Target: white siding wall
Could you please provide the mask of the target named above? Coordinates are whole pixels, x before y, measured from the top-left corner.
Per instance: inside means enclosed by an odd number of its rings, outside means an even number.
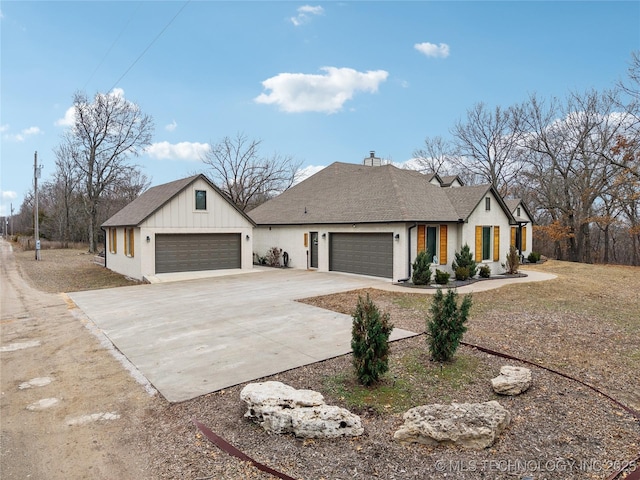
[[[521,206],[520,217],[529,221],[529,222],[526,226],[526,249],[523,249],[523,254],[526,258],[533,250],[533,229],[532,220],[527,214],[524,208]]]
[[[310,244],[311,240],[310,232],[318,232],[318,271],[329,272],[329,233],[389,233],[393,235],[399,234],[400,238],[393,241],[394,249],[393,282],[406,277],[408,261],[407,256],[407,232],[405,223],[400,224],[359,224],[354,227],[350,225],[319,225],[297,226],[274,226],[270,227],[262,226],[254,229],[254,252],[260,256],[265,256],[268,250],[273,247],[281,248],[289,254],[290,261],[289,266],[298,269],[307,269],[307,252],[309,256],[309,264],[311,260]],[[309,234],[307,248],[304,244],[304,237],[305,233]],[[322,234],[326,234],[325,239]]]
[[[203,180],[198,180],[178,194],[169,202],[159,209],[136,229],[134,258],[124,256],[124,228],[118,228],[118,246],[116,255],[110,254],[107,247],[107,265],[110,269],[133,278],[142,279],[147,276],[155,275],[155,234],[223,233],[241,233],[241,254],[242,262],[241,269],[252,269],[253,235],[253,225]],[[207,194],[207,209],[203,211],[195,209],[195,190],[205,190]]]
[[[117,229],[117,250],[116,254],[110,253],[108,244],[106,250],[106,265],[109,269],[129,277],[141,280],[142,276],[140,273],[141,260],[144,254],[142,247],[140,236],[140,230],[137,228],[134,229],[134,257],[125,256],[125,247],[124,242],[125,230],[124,226]],[[107,242],[110,241],[109,229],[105,228],[106,232]]]
[[[508,217],[500,207],[495,197],[490,193],[486,194],[491,198],[491,207],[490,211],[485,211],[485,200],[483,198],[462,228],[462,244],[467,243],[475,257],[475,226],[500,226],[500,248],[499,261],[493,262],[494,235],[494,231],[492,227],[491,232],[491,259],[479,263],[488,265],[491,269],[492,274],[496,274],[505,273],[500,263],[504,263],[510,246],[510,227]]]

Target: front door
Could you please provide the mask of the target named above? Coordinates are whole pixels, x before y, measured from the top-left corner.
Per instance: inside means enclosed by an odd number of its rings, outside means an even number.
[[[318,268],[318,232],[310,232],[311,241],[310,244],[310,268]]]

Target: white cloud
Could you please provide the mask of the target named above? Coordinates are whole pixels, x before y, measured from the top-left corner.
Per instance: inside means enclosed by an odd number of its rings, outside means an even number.
[[[72,106],[67,109],[63,118],[58,119],[54,123],[55,126],[70,127],[74,125],[75,121],[75,107]]]
[[[295,26],[299,26],[309,22],[312,16],[324,15],[324,9],[320,6],[316,6],[304,5],[297,9],[298,14],[295,16],[290,18],[290,20]]]
[[[299,183],[327,167],[325,166],[308,166],[299,170],[295,178],[294,184]]]
[[[2,200],[13,200],[17,198],[17,193],[13,191],[3,191],[2,190],[1,195]]]
[[[26,128],[15,134],[6,133],[9,129],[9,125],[3,125],[1,131],[4,133],[3,138],[6,140],[14,142],[23,142],[29,137],[43,133],[39,127],[34,127],[34,126]]]
[[[146,153],[154,159],[163,160],[200,161],[202,157],[210,148],[207,143],[187,142],[182,142],[174,144],[173,144],[166,141],[155,143],[146,148]]]
[[[442,58],[446,58],[450,55],[450,50],[449,45],[442,43],[438,45],[427,42],[416,44],[415,43],[414,48],[425,55],[429,57]]]
[[[5,131],[9,130],[10,127],[9,124],[3,124],[5,125],[0,125],[0,133],[4,133]]]
[[[169,124],[164,127],[166,131],[172,132],[176,130],[177,126],[177,122],[174,120]]]
[[[261,94],[253,100],[258,103],[278,105],[280,110],[291,113],[296,112],[317,112],[334,113],[342,109],[344,103],[352,98],[356,92],[361,91],[376,93],[379,85],[388,78],[388,72],[381,70],[361,72],[348,68],[322,67],[326,75],[294,73],[281,73],[262,82],[263,87],[271,92]]]

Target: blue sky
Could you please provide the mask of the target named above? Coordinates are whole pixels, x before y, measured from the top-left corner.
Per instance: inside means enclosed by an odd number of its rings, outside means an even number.
[[[381,157],[399,163],[408,161],[427,136],[449,136],[449,129],[477,102],[504,107],[524,101],[530,93],[564,98],[569,91],[604,90],[626,75],[632,51],[640,49],[640,1],[501,1],[394,2],[195,1],[186,2],[124,1],[4,1],[0,1],[1,54],[0,65],[1,215],[8,215],[10,202],[16,212],[32,186],[34,151],[43,165],[42,180],[47,181],[54,172],[53,150],[65,130],[74,92],[105,93],[115,89],[155,119],[154,142],[145,155],[134,160],[155,185],[203,171],[199,156],[207,144],[240,133],[263,141],[261,153],[290,155],[312,169],[337,161],[358,163],[373,149]]]

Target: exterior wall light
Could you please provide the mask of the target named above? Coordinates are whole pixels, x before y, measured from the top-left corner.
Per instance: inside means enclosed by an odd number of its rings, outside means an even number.
[[[247,233],[246,238],[246,240],[249,241],[250,239],[250,237]]]
[[[400,236],[398,233],[396,234],[395,235],[395,240],[399,240]]]
[[[322,236],[323,239],[326,239],[327,235],[326,233],[323,233]]]
[[[150,243],[150,236],[146,236],[146,242],[149,243]]]

